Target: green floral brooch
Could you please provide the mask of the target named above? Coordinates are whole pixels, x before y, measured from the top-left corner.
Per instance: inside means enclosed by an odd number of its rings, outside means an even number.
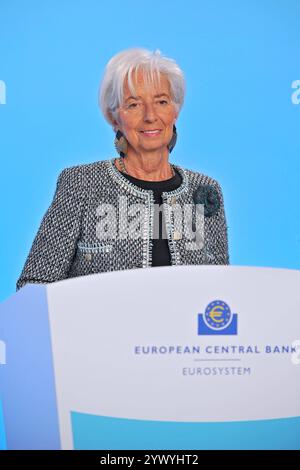
[[[213,216],[220,208],[220,198],[218,192],[215,187],[210,185],[200,184],[196,190],[193,195],[193,199],[195,204],[204,204],[204,216],[209,217]]]

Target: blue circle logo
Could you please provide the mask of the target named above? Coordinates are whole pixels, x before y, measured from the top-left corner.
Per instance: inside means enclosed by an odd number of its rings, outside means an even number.
[[[216,300],[209,303],[205,310],[203,318],[205,322],[208,327],[214,330],[220,330],[224,329],[229,326],[232,320],[233,316],[229,307],[224,301]]]

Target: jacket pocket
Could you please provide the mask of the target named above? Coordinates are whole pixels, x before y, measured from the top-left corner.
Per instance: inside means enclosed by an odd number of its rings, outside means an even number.
[[[90,274],[109,271],[112,270],[115,263],[115,244],[111,240],[97,243],[77,242],[77,255],[78,271],[84,274]]]

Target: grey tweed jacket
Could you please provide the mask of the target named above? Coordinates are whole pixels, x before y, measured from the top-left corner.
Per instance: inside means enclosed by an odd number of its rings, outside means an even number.
[[[114,158],[106,160],[70,167],[63,170],[58,177],[55,194],[50,206],[43,217],[22,271],[16,285],[17,290],[27,283],[49,283],[68,278],[117,270],[151,267],[154,218],[154,202],[153,191],[139,188],[126,178],[122,174],[115,166]],[[163,193],[163,210],[166,234],[170,251],[172,265],[214,264],[229,264],[227,229],[222,192],[219,183],[209,176],[173,165],[182,176],[182,183],[176,190]],[[219,203],[216,210],[208,216],[202,216],[202,225],[197,224],[198,206],[195,201],[195,194],[200,187],[212,187],[217,195]],[[180,213],[176,209],[185,207],[186,221],[203,234],[202,243],[196,245],[185,234],[184,229],[180,231]],[[137,231],[137,225],[130,215],[137,206],[140,217]]]

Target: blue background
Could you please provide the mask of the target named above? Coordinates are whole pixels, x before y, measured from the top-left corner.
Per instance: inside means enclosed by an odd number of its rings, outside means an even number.
[[[14,293],[15,285],[43,216],[51,202],[59,172],[65,167],[110,158],[116,155],[113,144],[114,133],[101,115],[97,105],[98,86],[106,64],[113,55],[126,48],[137,46],[160,50],[177,61],[185,73],[187,85],[186,101],[177,123],[178,141],[170,160],[185,167],[208,174],[218,180],[223,188],[228,226],[231,264],[295,268],[300,269],[300,226],[298,189],[300,172],[299,154],[300,90],[294,105],[292,101],[292,83],[300,78],[299,62],[300,40],[300,0],[171,0],[154,0],[149,3],[136,0],[118,0],[106,3],[100,0],[48,0],[42,1],[0,0],[0,79],[6,83],[6,104],[0,104],[1,208],[1,300]]]

